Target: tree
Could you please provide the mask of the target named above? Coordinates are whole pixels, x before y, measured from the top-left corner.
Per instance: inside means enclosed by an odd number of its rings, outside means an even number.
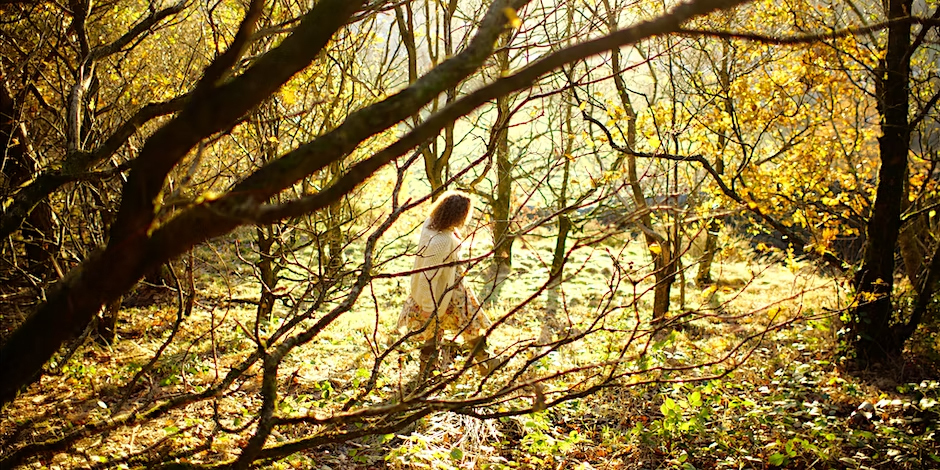
[[[572,122],[573,116],[571,97],[565,96],[565,102],[562,106],[563,117],[559,122],[562,128],[560,135],[561,142],[559,151],[562,161],[562,172],[561,183],[558,190],[556,211],[561,212],[557,219],[557,232],[550,273],[552,278],[548,286],[549,290],[540,341],[544,342],[551,337],[552,332],[559,329],[559,322],[556,317],[560,303],[558,298],[564,275],[565,256],[569,233],[572,229],[572,218],[568,213],[564,212],[568,207],[570,197],[568,188],[571,177],[571,162],[573,153],[574,131]],[[574,12],[569,9],[568,19],[570,24]]]
[[[485,294],[488,303],[493,304],[499,297],[499,293],[506,277],[510,274],[512,267],[512,248],[515,237],[513,233],[511,221],[513,174],[514,167],[510,151],[509,132],[510,122],[514,113],[511,104],[512,97],[506,95],[497,97],[496,102],[495,132],[491,136],[490,147],[494,148],[496,180],[492,195],[489,199],[493,222],[493,250],[494,254],[488,275],[488,285]],[[510,65],[509,44],[511,38],[510,34],[505,34],[495,55],[497,74],[502,75],[508,74]]]
[[[18,49],[16,40],[4,50],[5,59],[18,65],[23,70],[17,81],[21,89],[18,96],[35,98],[36,104],[30,105],[45,111],[53,109],[42,90],[47,89],[56,94],[54,103],[61,105],[63,120],[47,119],[60,127],[51,130],[39,122],[21,123],[23,128],[33,128],[36,134],[43,137],[42,142],[35,136],[22,142],[35,142],[36,152],[42,152],[48,161],[61,157],[56,169],[43,168],[26,187],[18,189],[11,194],[12,201],[6,206],[0,219],[0,235],[6,237],[15,232],[36,206],[44,203],[50,195],[67,183],[108,175],[87,174],[89,169],[112,157],[133,134],[134,129],[157,117],[179,110],[183,100],[155,103],[141,108],[132,116],[105,131],[89,127],[105,120],[100,116],[90,116],[89,97],[98,86],[98,73],[108,65],[113,56],[121,54],[129,56],[135,51],[134,47],[165,26],[165,21],[180,12],[185,5],[180,3],[168,8],[146,12],[135,20],[119,17],[128,23],[126,33],[109,42],[93,47],[88,42],[88,28],[100,26],[89,21],[102,19],[99,15],[89,17],[89,3],[74,2],[74,12],[43,8],[18,10],[18,24],[33,25],[61,34],[76,54],[58,55],[54,52],[56,40],[43,38],[31,47]],[[55,87],[52,80],[46,81],[38,68],[45,56],[57,57],[62,69],[74,71],[72,76],[58,76],[56,83],[72,83],[64,89]],[[72,17],[72,21],[63,32],[48,23],[60,21],[63,15]],[[48,139],[49,132],[57,132],[65,137],[65,142]],[[152,94],[152,90],[135,89],[134,94]],[[129,99],[123,95],[117,99]]]
[[[627,67],[623,65],[620,48],[614,48],[609,53],[610,72],[608,76],[612,79],[616,103],[604,106],[609,119],[606,124],[593,117],[587,109],[590,91],[583,100],[575,90],[574,95],[585,119],[603,133],[600,142],[610,145],[617,153],[617,157],[608,168],[602,168],[607,179],[624,173],[623,166],[626,162],[625,179],[631,202],[622,204],[621,210],[632,207],[631,219],[639,227],[652,260],[652,271],[655,278],[652,319],[656,323],[664,322],[670,307],[670,292],[679,272],[682,253],[679,230],[679,217],[665,213],[666,221],[658,231],[654,221],[654,209],[648,201],[652,201],[641,183],[641,179],[654,180],[658,178],[641,178],[637,165],[638,156],[637,127],[638,114],[631,98],[631,93],[622,76]],[[612,8],[611,2],[604,0],[603,11],[599,13],[608,31],[615,32],[619,27],[619,7]],[[673,179],[674,188],[669,188],[668,169],[665,173],[665,190],[657,192],[664,195],[678,187],[678,181]],[[612,193],[620,199],[620,188],[613,184]],[[610,125],[615,125],[617,134],[622,138],[619,144]],[[626,127],[625,131],[619,127],[621,121]],[[569,81],[574,87],[574,80],[569,75]],[[651,74],[655,83],[657,75]],[[672,224],[667,222],[672,216]],[[656,122],[655,112],[652,119]]]
[[[889,23],[883,58],[875,72],[876,94],[882,134],[878,140],[880,163],[877,191],[867,229],[867,241],[864,259],[855,279],[858,302],[852,315],[855,348],[858,358],[869,363],[900,354],[904,344],[922,319],[920,310],[907,321],[897,321],[891,296],[894,290],[895,252],[902,225],[902,206],[908,174],[912,127],[909,102],[910,98],[911,61],[915,51],[923,42],[929,28],[925,26],[912,43],[911,24],[907,22]],[[908,17],[912,11],[913,0],[890,0],[886,6],[886,17],[889,21]],[[921,111],[921,117],[929,112],[940,95],[935,94]],[[922,292],[932,292],[934,287],[929,284],[918,286]]]
[[[423,17],[426,54],[420,56],[415,31],[415,14],[412,3],[408,2],[395,8],[396,22],[407,56],[408,82],[412,83],[419,78],[419,61],[422,56],[427,58],[429,67],[436,67],[442,58],[452,57],[455,47],[454,19],[460,3],[456,0],[449,0],[448,4],[434,3],[432,8],[431,2],[425,1],[423,5]],[[455,140],[454,127],[453,123],[444,127],[443,139],[435,139],[422,146],[421,150],[425,165],[425,172],[432,189],[436,191],[442,188],[448,174],[450,159],[454,152]],[[444,107],[456,100],[459,86],[455,85],[446,91]],[[441,108],[440,99],[435,97],[429,112],[434,112]],[[415,115],[412,119],[412,125],[417,125],[420,121],[420,115]],[[443,57],[441,49],[443,44]]]
[[[858,359],[867,365],[901,353],[905,342],[924,318],[929,300],[936,291],[936,276],[931,269],[934,257],[920,254],[936,251],[934,235],[917,224],[924,220],[922,210],[909,208],[907,215],[902,215],[912,198],[922,205],[930,193],[927,185],[910,178],[911,136],[917,126],[921,135],[930,135],[928,122],[938,99],[936,91],[921,86],[936,76],[935,54],[923,45],[936,26],[937,10],[929,17],[910,17],[914,3],[892,2],[886,4],[886,22],[867,26],[873,6],[849,5],[849,14],[836,7],[793,17],[794,26],[801,30],[824,27],[831,33],[811,33],[786,39],[767,34],[718,33],[713,36],[757,41],[766,45],[807,45],[796,52],[815,59],[801,61],[806,65],[801,80],[807,88],[807,93],[792,95],[801,102],[814,104],[809,110],[785,115],[788,120],[797,117],[807,123],[799,139],[788,143],[768,162],[788,153],[804,155],[798,167],[809,178],[789,176],[784,166],[771,167],[775,176],[767,180],[760,165],[740,165],[730,184],[724,184],[713,167],[698,159],[718,183],[723,194],[746,206],[770,225],[788,237],[794,250],[808,248],[838,270],[850,265],[833,250],[833,240],[842,233],[852,236],[861,228],[866,229],[864,256],[854,278],[856,297],[850,316],[851,341]],[[905,313],[894,304],[896,267],[894,260],[899,247],[918,306]],[[866,125],[873,116],[879,120],[878,155],[867,154],[864,144],[873,135]],[[867,175],[875,157],[880,162],[874,200],[870,201],[866,188],[873,183]],[[751,184],[749,188],[734,189],[738,177],[775,184]],[[844,17],[853,16],[864,25],[838,29]],[[912,38],[912,24],[922,24],[919,34]],[[911,115],[910,100],[915,97],[919,108]],[[685,33],[711,35],[701,29],[689,29]],[[910,197],[912,187],[917,188],[918,196]],[[771,200],[769,207],[761,207],[761,201]],[[907,239],[898,244],[900,235],[906,233]],[[875,32],[883,30],[888,34],[881,38]],[[921,66],[912,69],[914,57]],[[873,103],[877,112],[869,112]]]
[[[5,149],[2,167],[6,187],[13,188],[23,185],[38,171],[39,163],[29,147],[30,140],[22,119],[23,109],[22,98],[16,99],[11,92],[6,75],[0,72],[0,139]],[[21,230],[27,267],[25,271],[41,277],[47,272],[54,260],[52,256],[49,242],[54,228],[51,209],[47,201],[43,201],[34,208],[25,220],[26,226]]]
[[[301,49],[317,51],[359,6],[345,3],[329,21],[309,19],[276,49],[257,62],[242,75],[224,83],[218,83],[241,56],[262,10],[261,2],[253,2],[231,47],[208,67],[184,110],[150,137],[135,160],[123,192],[122,205],[112,226],[109,244],[103,251],[93,255],[62,281],[57,293],[24,322],[3,345],[3,376],[5,385],[1,395],[3,402],[8,402],[22,385],[36,378],[41,366],[65,340],[79,333],[101,306],[130,288],[146,271],[187,249],[203,236],[181,227],[174,230],[171,222],[153,231],[155,199],[162,189],[167,173],[202,139],[229,126],[313,59],[310,52],[293,54]],[[239,225],[237,217],[209,215],[205,203],[201,210],[189,210],[190,217],[227,219],[223,233]],[[331,5],[325,2],[312,11],[310,15]],[[263,201],[275,191],[261,190]],[[242,193],[241,198],[255,198],[255,194]],[[292,59],[280,61],[279,53]],[[251,187],[251,180],[246,180],[243,185]],[[242,96],[239,101],[228,96]],[[50,332],[48,325],[58,325]],[[227,201],[211,201],[221,205]],[[57,321],[63,314],[66,321]]]

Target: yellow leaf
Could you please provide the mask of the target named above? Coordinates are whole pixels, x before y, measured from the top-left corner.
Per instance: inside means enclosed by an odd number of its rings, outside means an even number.
[[[781,307],[777,306],[775,306],[768,309],[767,314],[768,318],[772,320],[781,312]]]
[[[518,28],[521,26],[522,22],[518,16],[516,10],[510,7],[503,8],[503,13],[509,21],[512,28]]]
[[[212,191],[208,191],[197,197],[195,203],[200,204],[218,199],[221,195]]]
[[[714,294],[718,290],[718,286],[715,284],[713,284],[707,288],[700,294],[703,299],[709,297]]]
[[[799,224],[803,227],[807,227],[807,221],[805,217],[802,213],[798,212],[797,212],[793,214],[792,219],[795,224]]]
[[[657,243],[651,243],[648,248],[650,252],[651,252],[658,255],[658,254],[662,253],[662,249],[660,245]]]

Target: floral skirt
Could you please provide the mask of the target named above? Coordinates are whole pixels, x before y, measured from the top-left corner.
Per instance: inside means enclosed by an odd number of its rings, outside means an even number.
[[[492,323],[481,308],[479,302],[473,293],[467,290],[462,282],[454,288],[450,304],[443,315],[438,315],[437,319],[432,319],[433,312],[424,311],[413,298],[409,297],[405,302],[397,324],[399,331],[408,332],[418,332],[410,340],[424,342],[436,337],[439,342],[445,338],[456,341],[456,336],[460,335],[467,341],[480,336]]]

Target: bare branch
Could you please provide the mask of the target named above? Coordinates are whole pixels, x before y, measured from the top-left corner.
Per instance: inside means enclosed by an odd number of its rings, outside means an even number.
[[[773,36],[754,33],[740,32],[719,31],[691,28],[681,28],[676,31],[677,35],[693,37],[707,37],[750,41],[776,45],[799,45],[820,42],[852,36],[865,35],[877,31],[883,30],[895,25],[916,24],[935,27],[940,25],[940,19],[936,18],[912,17],[905,17],[885,21],[865,26],[851,27],[828,32],[788,36]]]
[[[181,0],[176,4],[158,11],[153,12],[148,16],[137,23],[134,27],[119,38],[109,44],[97,47],[91,50],[87,60],[92,61],[96,61],[120,51],[133,41],[143,34],[148,31],[165,18],[176,14],[184,10],[190,0]]]
[[[727,8],[744,2],[744,0],[700,0],[680,5],[668,14],[660,17],[597,39],[569,47],[548,55],[512,75],[500,79],[463,97],[431,116],[389,147],[356,165],[332,186],[317,194],[275,207],[265,207],[257,212],[251,211],[243,216],[265,223],[321,209],[365,180],[381,167],[438,134],[448,123],[468,114],[481,105],[498,97],[527,88],[540,77],[566,64],[608,51],[612,48],[631,44],[650,37],[678,30],[681,23],[719,8]]]

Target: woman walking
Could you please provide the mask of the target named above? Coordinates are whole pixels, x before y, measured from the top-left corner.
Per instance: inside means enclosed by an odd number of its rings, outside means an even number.
[[[472,214],[472,200],[465,194],[458,192],[447,192],[438,199],[422,227],[414,268],[421,271],[414,273],[411,278],[410,294],[404,305],[398,321],[398,329],[413,333],[411,339],[422,342],[421,353],[421,376],[425,377],[437,364],[438,351],[444,339],[452,341],[461,335],[464,340],[463,348],[469,351],[485,370],[489,370],[489,355],[486,349],[486,338],[482,335],[492,323],[482,310],[476,297],[466,289],[463,280],[463,266],[459,264],[462,240],[460,232]]]

